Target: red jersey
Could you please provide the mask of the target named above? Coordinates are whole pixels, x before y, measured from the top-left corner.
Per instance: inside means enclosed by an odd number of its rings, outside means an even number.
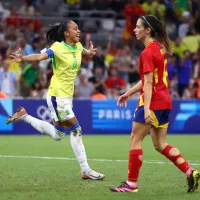
[[[159,110],[172,109],[172,103],[169,90],[168,74],[167,65],[167,61],[166,56],[162,47],[157,41],[152,41],[154,42],[149,43],[146,47],[142,52],[140,56],[140,68],[139,66],[140,77],[142,81],[142,88],[138,106],[140,106],[144,105],[144,74],[148,72],[153,72],[152,98],[151,101],[150,106],[150,110]]]

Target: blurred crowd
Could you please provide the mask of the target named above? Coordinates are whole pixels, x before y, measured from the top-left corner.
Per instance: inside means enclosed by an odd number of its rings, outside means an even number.
[[[98,50],[94,57],[83,57],[82,62],[81,69],[75,82],[75,90],[74,97],[77,98],[87,99],[91,98],[96,99],[116,99],[128,89],[140,80],[138,68],[139,66],[139,54],[143,50],[144,46],[136,40],[133,30],[139,16],[146,14],[156,15],[161,20],[165,23],[167,30],[173,49],[174,54],[168,57],[168,68],[171,96],[175,99],[200,99],[200,5],[198,0],[106,0],[67,0],[61,1],[41,0],[26,0],[21,2],[20,7],[12,6],[7,6],[0,0],[0,13],[1,17],[0,22],[0,97],[6,97],[45,98],[52,74],[52,66],[50,58],[45,61],[29,63],[13,63],[9,56],[11,52],[17,52],[20,47],[24,55],[38,53],[49,46],[46,42],[46,33],[48,26],[44,25],[40,19],[34,16],[44,17],[42,8],[56,2],[74,13],[69,12],[67,17],[76,17],[76,21],[78,21],[80,11],[86,10],[90,10],[94,11],[90,18],[95,17],[94,26],[97,31],[108,23],[109,28],[109,20],[101,22],[103,17],[107,19],[114,17],[99,11],[113,11],[116,15],[114,23],[114,28],[108,38],[103,41],[97,46]],[[82,41],[83,45],[87,47],[91,36],[87,31],[83,33]],[[117,41],[113,40],[112,35],[118,34],[117,30],[121,30],[121,40]],[[80,23],[80,29],[85,27]],[[137,95],[132,98],[138,98]]]

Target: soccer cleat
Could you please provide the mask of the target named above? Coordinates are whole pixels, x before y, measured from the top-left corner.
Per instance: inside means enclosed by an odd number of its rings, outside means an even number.
[[[113,192],[130,192],[134,193],[138,192],[138,187],[136,186],[131,186],[126,182],[122,182],[122,184],[118,187],[114,187],[108,188]]]
[[[100,174],[100,173],[93,171],[95,170],[91,170],[87,172],[82,172],[82,179],[87,180],[102,180],[106,177],[105,176],[104,174]]]
[[[193,170],[191,174],[187,177],[188,187],[187,193],[188,192],[193,192],[197,189],[199,184],[198,183],[198,182],[200,178],[200,174],[198,170]]]
[[[26,115],[27,115],[27,113],[25,109],[26,108],[20,107],[17,111],[16,113],[15,113],[7,119],[6,124],[9,124],[15,121],[20,120]]]

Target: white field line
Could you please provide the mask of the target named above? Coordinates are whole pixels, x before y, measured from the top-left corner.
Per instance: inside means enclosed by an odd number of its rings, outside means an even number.
[[[5,158],[22,159],[38,159],[55,160],[63,160],[72,161],[76,161],[76,158],[59,157],[55,157],[39,156],[24,156],[8,155],[0,155],[0,158]],[[88,159],[89,161],[104,162],[123,162],[125,163],[129,161],[127,160],[120,160],[104,159]],[[144,161],[144,163],[153,164],[172,164],[171,162],[155,160],[147,160],[149,161]],[[200,161],[189,161],[190,165],[192,165],[196,166],[200,165]]]

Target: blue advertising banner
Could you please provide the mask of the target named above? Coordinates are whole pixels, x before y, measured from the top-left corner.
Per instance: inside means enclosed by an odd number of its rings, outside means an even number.
[[[9,131],[12,132],[13,130],[13,124],[6,125],[5,122],[7,120],[8,116],[12,115],[13,111],[13,100],[11,99],[0,99],[0,133],[5,131]]]
[[[26,110],[28,114],[39,119],[44,120],[48,122],[52,123],[52,121],[49,109],[48,110],[47,104],[45,100],[39,100],[32,99],[28,100],[13,100],[14,111],[15,111],[20,107],[24,107]],[[20,121],[12,123],[14,124],[14,128],[13,132],[10,133],[12,134],[38,134],[38,132],[29,124]]]
[[[193,101],[174,101],[173,104],[173,109],[170,116],[170,122],[168,130],[169,133],[193,133],[200,134],[200,128],[198,125],[199,122],[200,124],[200,101],[196,100],[191,100]]]
[[[130,100],[126,108],[121,108],[117,106],[115,100],[74,100],[73,107],[74,112],[82,128],[84,134],[129,134],[131,130],[133,115],[137,104],[137,100]],[[28,113],[33,116],[39,119],[52,123],[51,116],[45,100],[28,99],[24,100],[20,99],[0,99],[0,134],[39,134],[31,125],[23,122],[17,122],[7,125],[5,123],[6,119],[21,106],[25,107]],[[198,125],[200,121],[200,101],[194,100],[192,101],[173,101],[173,109],[170,116],[170,125],[169,123],[168,133],[183,134],[200,134],[200,129]]]
[[[102,133],[100,132],[108,133],[112,132],[115,133],[130,133],[132,124],[132,122],[134,111],[137,105],[137,101],[130,101],[127,106],[126,108],[122,108],[118,107],[115,100],[104,101],[98,100],[93,100],[92,103],[92,129],[94,133]]]

